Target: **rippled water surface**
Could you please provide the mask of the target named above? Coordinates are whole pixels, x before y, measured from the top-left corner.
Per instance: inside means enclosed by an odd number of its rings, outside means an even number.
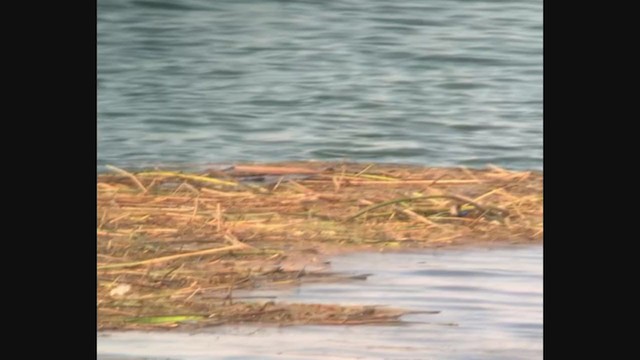
[[[412,163],[434,166],[484,166],[487,162],[514,169],[542,169],[542,0],[459,0],[215,0],[98,0],[97,49],[97,117],[98,165],[112,164],[123,167],[190,165],[242,161],[268,161],[320,159]],[[542,246],[493,249],[442,250],[408,254],[362,254],[333,258],[331,270],[373,274],[368,280],[354,283],[311,285],[283,292],[259,291],[283,301],[372,304],[441,312],[405,316],[406,326],[324,327],[320,326],[286,327],[227,326],[196,334],[174,333],[111,332],[98,334],[98,359],[358,359],[542,359]]]
[[[517,247],[491,249],[440,250],[406,254],[391,254],[369,253],[337,257],[332,260],[331,270],[352,273],[372,273],[366,281],[348,283],[307,285],[288,291],[257,291],[254,295],[277,296],[277,301],[354,304],[380,304],[420,311],[440,311],[440,314],[417,314],[404,316],[407,325],[379,326],[317,326],[283,327],[230,326],[215,328],[195,334],[168,332],[153,333],[137,332],[116,332],[100,333],[98,337],[98,358],[103,360],[180,359],[188,360],[217,359],[542,359],[543,313],[543,285],[542,246]]]
[[[492,163],[511,168],[542,169],[542,0],[340,0],[330,1],[280,0],[98,0],[98,116],[98,165],[141,166],[183,163],[195,164],[247,160],[266,161],[300,159],[341,159],[447,165],[481,166]]]

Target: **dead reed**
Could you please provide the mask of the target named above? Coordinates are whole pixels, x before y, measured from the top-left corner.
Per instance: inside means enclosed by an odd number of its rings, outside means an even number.
[[[542,174],[534,171],[516,172],[493,167],[481,170],[461,168],[433,168],[379,164],[351,164],[316,162],[242,164],[223,170],[212,170],[195,173],[164,171],[133,172],[111,167],[112,172],[98,175],[97,222],[98,329],[125,329],[208,326],[233,322],[355,324],[397,321],[402,311],[375,307],[352,307],[275,303],[271,301],[249,301],[233,294],[259,286],[291,286],[307,281],[361,281],[326,272],[323,256],[337,252],[364,249],[400,249],[493,242],[541,242],[543,236],[542,201]]]

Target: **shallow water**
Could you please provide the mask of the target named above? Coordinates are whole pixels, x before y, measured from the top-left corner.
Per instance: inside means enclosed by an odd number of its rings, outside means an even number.
[[[432,166],[483,166],[489,163],[516,169],[542,169],[543,71],[542,0],[395,0],[295,1],[281,0],[97,0],[97,121],[98,165],[111,164],[122,167],[158,165],[219,163],[245,160],[268,161],[320,159],[414,163]]]
[[[543,282],[542,245],[481,249],[454,249],[422,251],[418,253],[367,253],[335,257],[331,263],[331,270],[349,273],[372,273],[366,281],[332,284],[313,284],[285,291],[258,290],[254,295],[277,296],[277,301],[384,305],[420,311],[440,311],[440,314],[416,314],[403,316],[406,325],[370,326],[323,326],[267,327],[251,325],[218,327],[194,334],[171,332],[150,333],[144,332],[107,332],[98,334],[98,358],[103,360],[178,359],[190,360],[211,359],[415,359],[542,359],[543,311]]]

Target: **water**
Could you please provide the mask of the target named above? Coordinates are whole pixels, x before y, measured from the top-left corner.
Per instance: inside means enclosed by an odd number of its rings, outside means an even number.
[[[123,167],[188,165],[242,161],[273,161],[318,159],[412,163],[433,166],[484,166],[488,162],[512,169],[542,169],[542,0],[457,0],[331,0],[98,0],[97,139],[99,168],[108,163]],[[280,300],[390,305],[418,310],[441,310],[438,315],[410,315],[406,326],[264,328],[252,326],[224,327],[193,335],[178,333],[110,333],[98,335],[99,359],[261,359],[366,358],[413,359],[542,359],[542,248],[538,247],[493,250],[440,251],[417,254],[364,254],[334,259],[333,270],[375,274],[363,283],[314,285],[276,294]]]
[[[399,0],[288,1],[282,0],[98,0],[98,112],[97,117],[98,165],[138,166],[305,159],[319,159],[416,163],[435,166],[465,165],[475,167],[491,163],[514,169],[542,169],[542,0]]]
[[[438,314],[416,314],[403,317],[409,324],[400,326],[318,326],[290,327],[225,326],[193,334],[171,332],[149,333],[142,332],[106,333],[98,336],[98,359],[113,360],[169,359],[174,360],[229,359],[486,359],[542,359],[543,311],[542,246],[517,247],[491,249],[439,250],[407,254],[361,254],[337,257],[332,262],[332,270],[354,273],[373,273],[367,281],[349,283],[308,285],[288,291],[261,291],[256,294],[277,296],[279,301],[315,302],[350,304],[381,304],[415,310],[442,311]]]

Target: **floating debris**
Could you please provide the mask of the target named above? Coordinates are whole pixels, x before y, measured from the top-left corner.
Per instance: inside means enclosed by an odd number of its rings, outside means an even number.
[[[360,324],[397,322],[404,311],[376,307],[248,302],[248,297],[234,297],[234,291],[266,287],[291,286],[320,281],[364,281],[369,274],[346,275],[329,272],[327,255],[359,250],[398,251],[404,249],[485,243],[541,242],[543,237],[542,206],[542,173],[533,171],[516,172],[494,167],[478,169],[314,162],[245,164],[195,173],[159,170],[138,172],[111,167],[112,173],[99,174],[97,183],[98,329],[139,329],[210,326],[229,323],[256,322],[284,325],[307,324]]]

